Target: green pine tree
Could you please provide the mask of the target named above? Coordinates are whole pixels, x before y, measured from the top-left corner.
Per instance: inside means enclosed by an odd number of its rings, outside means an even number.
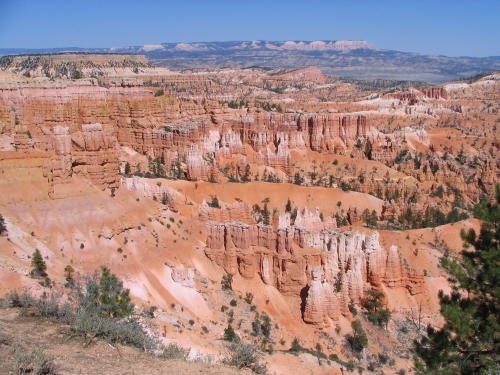
[[[368,320],[375,324],[380,326],[387,325],[391,315],[390,311],[383,305],[382,301],[384,297],[384,293],[375,289],[371,289],[367,291],[365,296],[362,300],[362,306],[366,311]]]
[[[347,336],[346,338],[352,349],[356,352],[361,352],[364,348],[368,346],[368,339],[366,334],[362,327],[360,320],[356,320],[351,323],[352,330],[353,328],[353,333]]]
[[[225,341],[236,342],[240,341],[239,340],[239,338],[232,327],[231,324],[228,324],[227,328],[225,328],[223,337]]]
[[[500,227],[500,184],[496,185],[496,204],[484,201],[474,208],[475,216],[483,221],[478,237],[474,230],[461,234],[466,243],[461,262],[446,256],[441,259],[442,266],[448,270],[452,287],[451,296],[440,292],[441,312],[445,320],[445,325],[440,329],[428,327],[426,336],[416,343],[416,369],[422,374],[498,374],[500,369]],[[475,250],[466,250],[472,245]]]
[[[122,281],[106,267],[102,267],[102,273],[99,281],[98,294],[98,299],[100,306],[100,310],[111,317],[125,317],[129,315],[133,312],[134,305],[131,302],[128,289],[124,289]]]
[[[37,248],[32,254],[32,258],[31,263],[32,267],[33,267],[30,273],[31,277],[43,277],[47,276],[46,270],[47,268],[46,264],[39,250]]]
[[[75,271],[73,267],[71,265],[67,265],[64,269],[64,274],[66,282],[65,285],[66,287],[70,288],[75,286],[75,281],[73,275]]]
[[[266,225],[270,225],[270,214],[269,210],[267,206],[267,203],[265,203],[262,212],[262,219],[264,224]]]
[[[129,176],[131,171],[130,163],[128,162],[127,161],[124,167],[124,174],[125,176]]]
[[[7,231],[7,227],[6,226],[5,221],[2,215],[0,213],[0,235],[1,235],[5,232]]]

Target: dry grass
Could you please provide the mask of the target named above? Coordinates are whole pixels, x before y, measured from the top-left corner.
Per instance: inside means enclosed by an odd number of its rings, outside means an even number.
[[[52,359],[53,363],[57,364],[57,372],[52,373],[69,375],[86,374],[119,375],[127,374],[132,375],[146,374],[153,375],[175,374],[192,375],[209,374],[226,375],[249,374],[251,373],[219,365],[212,365],[204,363],[191,363],[184,360],[163,360],[149,355],[138,349],[120,344],[112,345],[102,340],[94,339],[89,343],[84,337],[74,336],[68,326],[51,319],[29,316],[19,316],[19,308],[0,308],[0,365],[2,374],[22,374],[19,370],[19,364],[14,354],[16,348],[22,348],[23,353],[19,352],[20,360],[24,357],[33,357],[31,353],[36,352],[35,358]]]

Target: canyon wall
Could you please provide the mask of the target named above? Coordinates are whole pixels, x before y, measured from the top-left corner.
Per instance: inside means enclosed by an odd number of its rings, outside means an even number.
[[[207,226],[206,255],[228,273],[233,275],[238,273],[245,278],[260,277],[264,283],[274,286],[283,294],[303,297],[305,301],[304,320],[309,323],[324,326],[339,318],[339,314],[349,315],[349,302],[359,303],[365,291],[371,288],[379,288],[382,284],[389,288],[405,288],[411,295],[421,293],[423,289],[423,276],[405,266],[397,247],[392,245],[388,251],[379,244],[378,232],[364,234],[357,231],[343,231],[325,228],[333,224],[325,224],[322,229],[318,224],[281,226],[277,229],[262,224],[253,225],[235,221],[227,222],[208,221]]]

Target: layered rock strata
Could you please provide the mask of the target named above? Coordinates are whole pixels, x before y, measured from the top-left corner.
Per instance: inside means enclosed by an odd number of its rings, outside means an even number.
[[[356,231],[343,232],[336,229],[309,230],[303,227],[293,226],[282,226],[275,231],[271,226],[246,224],[239,222],[207,222],[208,233],[205,252],[210,259],[222,267],[230,274],[239,274],[245,278],[260,277],[264,283],[275,286],[283,294],[298,296],[308,286],[304,321],[323,326],[329,319],[337,319],[339,312],[347,315],[349,302],[359,303],[365,290],[382,285],[391,288],[407,288],[411,294],[421,293],[423,285],[423,276],[417,274],[404,266],[397,247],[393,246],[387,251],[380,245],[377,232],[366,235]]]

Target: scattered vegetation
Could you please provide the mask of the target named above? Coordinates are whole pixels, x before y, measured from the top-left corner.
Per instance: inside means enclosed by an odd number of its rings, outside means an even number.
[[[57,367],[52,356],[49,355],[39,348],[29,351],[20,347],[16,347],[13,354],[16,362],[17,371],[18,375],[54,375],[58,374]]]
[[[129,175],[130,177],[131,171],[131,167],[129,162],[126,162],[124,166],[124,175],[128,177]]]
[[[208,203],[207,201],[208,206],[214,208],[220,209],[221,207],[218,199],[217,196],[214,195]]]
[[[366,80],[342,77],[338,79],[342,82],[354,84],[358,89],[363,91],[384,90],[398,90],[404,88],[415,87],[417,88],[428,84],[424,83],[426,82],[414,81],[396,80],[380,79]]]
[[[161,202],[164,205],[169,205],[170,201],[170,199],[167,193],[164,192],[162,195]]]
[[[371,289],[366,292],[364,297],[361,302],[362,307],[366,310],[366,316],[369,321],[377,325],[381,326],[385,325],[386,327],[391,315],[389,310],[385,308],[382,302],[384,295],[382,291]]]
[[[252,212],[257,222],[258,223],[262,223],[265,225],[270,225],[271,214],[268,208],[267,204],[269,201],[268,197],[261,202],[265,205],[263,205],[262,209],[259,204],[254,204],[252,208]]]
[[[254,297],[252,293],[248,292],[246,292],[244,299],[244,300],[247,304],[251,305],[253,301],[253,297]]]
[[[74,272],[75,272],[74,268],[70,265],[67,265],[64,269],[64,276],[66,281],[65,286],[65,287],[70,288],[74,288],[75,286]]]
[[[227,102],[225,101],[218,102],[222,105],[227,104],[229,108],[236,109],[248,107],[249,103],[248,101],[240,100],[231,100]]]
[[[157,340],[145,331],[144,323],[132,316],[134,306],[130,303],[129,292],[123,288],[122,283],[108,268],[102,267],[100,276],[87,277],[84,286],[76,282],[69,299],[65,302],[61,302],[61,296],[57,294],[44,294],[39,297],[35,297],[26,292],[11,292],[7,297],[8,304],[13,307],[21,307],[21,314],[25,314],[29,310],[43,317],[49,317],[63,322],[69,325],[72,332],[87,339],[100,338],[113,343],[117,342],[136,347],[150,353],[159,347]]]
[[[231,291],[232,291],[232,283],[233,279],[232,275],[228,274],[224,274],[221,280],[221,286],[222,290]]]
[[[182,360],[186,360],[189,351],[175,344],[170,344],[165,347],[164,347],[162,351],[158,356],[160,359],[169,360],[179,359]]]
[[[7,227],[6,226],[4,217],[0,214],[0,235],[4,235],[7,231]]]
[[[267,374],[267,369],[265,365],[261,363],[261,353],[259,352],[257,347],[251,344],[239,342],[233,342],[227,345],[227,349],[228,353],[224,361],[225,364],[235,367],[239,369],[243,369],[247,368],[257,374]]]
[[[254,321],[252,323],[252,334],[257,337],[263,336],[265,341],[269,340],[271,333],[272,326],[271,325],[271,320],[267,314],[263,313],[262,314],[256,313]]]
[[[289,352],[296,353],[300,353],[298,352],[304,351],[304,349],[300,344],[297,338],[295,337],[292,341],[291,346],[289,350]]]
[[[351,348],[354,352],[360,352],[367,347],[368,343],[368,339],[360,321],[356,320],[351,323],[353,333],[346,336],[346,339],[349,344]]]

